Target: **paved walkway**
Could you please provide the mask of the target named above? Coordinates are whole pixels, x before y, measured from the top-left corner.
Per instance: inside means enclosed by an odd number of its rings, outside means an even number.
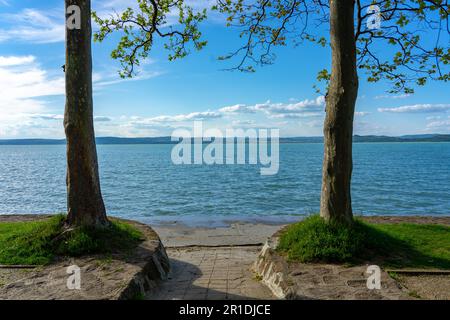
[[[171,259],[172,271],[169,280],[163,283],[159,290],[146,298],[151,299],[157,299],[172,300],[176,299],[191,300],[202,300],[209,299],[213,300],[238,299],[274,299],[269,289],[259,282],[251,270],[252,265],[255,260],[260,248],[259,246],[250,246],[246,247],[219,247],[213,248],[207,247],[173,248],[166,250]]]
[[[277,225],[242,223],[233,223],[228,226],[213,228],[197,227],[193,228],[182,224],[158,226],[151,225],[153,229],[157,232],[166,248],[175,247],[198,246],[238,246],[264,244],[269,237],[279,230],[283,226]]]
[[[165,246],[170,259],[172,269],[169,280],[163,283],[160,288],[146,298],[150,299],[161,299],[168,300],[179,299],[188,300],[263,299],[275,299],[268,288],[259,281],[251,269],[262,246],[265,242],[280,226],[274,226],[236,223],[227,227],[215,228],[191,228],[184,226],[165,226],[155,227]]]

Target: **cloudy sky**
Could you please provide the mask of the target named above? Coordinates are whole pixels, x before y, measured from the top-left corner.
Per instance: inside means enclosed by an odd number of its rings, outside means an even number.
[[[117,43],[117,36],[93,46],[94,68],[94,93],[95,123],[97,136],[112,136],[135,137],[170,135],[174,128],[190,126],[194,120],[203,120],[205,127],[230,128],[279,128],[281,136],[321,136],[324,113],[324,99],[313,90],[317,72],[330,64],[329,50],[309,45],[282,48],[275,51],[277,59],[274,65],[258,69],[255,74],[222,71],[233,65],[216,59],[237,48],[241,42],[236,31],[224,28],[220,17],[214,17],[202,26],[202,30],[209,43],[205,49],[179,61],[169,62],[162,43],[156,45],[149,59],[142,66],[137,77],[131,80],[121,80],[117,73],[119,65],[110,58],[110,53]],[[64,63],[64,9],[62,0],[0,0],[0,138],[63,138],[62,117],[64,106],[64,76],[61,67]],[[383,134],[392,135],[434,133],[450,133],[450,104],[448,83],[431,83],[426,87],[417,89],[415,95],[387,94],[387,83],[369,84],[361,82],[354,130],[358,134]],[[107,1],[93,0],[93,8],[100,12],[119,11],[128,5],[132,5],[135,0],[119,0]],[[199,8],[206,1],[196,3]]]

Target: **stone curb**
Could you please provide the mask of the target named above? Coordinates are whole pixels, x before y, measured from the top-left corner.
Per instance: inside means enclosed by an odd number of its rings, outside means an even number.
[[[277,298],[289,300],[322,299],[342,299],[346,300],[361,299],[395,299],[411,299],[400,285],[395,280],[390,278],[386,271],[381,270],[381,280],[382,284],[380,290],[369,290],[366,286],[367,279],[365,274],[367,269],[366,265],[347,267],[341,265],[325,264],[300,264],[300,269],[289,264],[284,257],[279,254],[276,249],[278,245],[280,231],[268,239],[258,256],[253,266],[253,270],[260,276],[261,282],[267,286]],[[310,280],[316,278],[316,282]],[[301,277],[306,276],[309,280]]]
[[[290,300],[301,299],[297,296],[295,286],[291,283],[287,277],[288,271],[288,267],[286,263],[276,252],[276,248],[278,244],[278,237],[273,236],[266,241],[266,242],[258,256],[256,261],[253,266],[254,271],[262,278],[262,282],[268,287],[277,298],[282,299]]]
[[[165,249],[158,235],[150,226],[134,221],[109,217],[113,220],[125,222],[136,228],[142,233],[144,240],[130,253],[113,254],[112,258],[102,255],[90,255],[74,258],[58,257],[55,262],[49,265],[36,267],[36,269],[12,278],[12,282],[0,287],[0,300],[6,299],[23,300],[126,300],[143,298],[157,288],[161,282],[167,279],[170,268],[170,262]],[[82,272],[82,290],[67,290],[66,284],[68,276],[66,270],[69,265],[79,265]],[[23,219],[17,215],[4,217],[0,216],[0,221],[29,221],[34,220],[28,216]],[[15,274],[21,270],[13,267],[2,269],[6,272],[11,272]],[[105,258],[110,260],[103,266],[99,266],[98,262]],[[49,218],[39,216],[35,219]]]
[[[137,254],[141,251],[151,249],[153,253],[142,267],[132,278],[122,292],[118,292],[117,300],[125,300],[136,299],[136,297],[142,297],[146,295],[150,292],[157,289],[160,283],[161,282],[167,280],[170,269],[170,261],[163,245],[159,237],[153,229],[146,225],[136,222],[127,220],[127,222],[132,223],[136,227],[146,236],[147,240],[142,243],[137,250]],[[156,249],[154,249],[156,244],[157,242]]]

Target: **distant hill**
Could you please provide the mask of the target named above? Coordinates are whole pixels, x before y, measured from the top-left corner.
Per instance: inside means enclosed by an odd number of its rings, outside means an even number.
[[[59,145],[64,144],[66,143],[65,139],[36,139],[4,139],[0,140],[0,145]]]
[[[370,135],[364,136],[358,135],[354,135],[352,142],[359,143],[384,142],[382,143],[391,142],[450,142],[450,135],[442,134],[422,134],[420,135],[409,135],[393,137],[389,136],[382,136]],[[323,137],[295,137],[291,138],[282,138],[279,140],[283,143],[323,143]]]
[[[134,144],[171,144],[177,142],[171,142],[171,137],[137,138],[130,138],[108,137],[97,137],[96,140],[97,144],[104,145],[111,145]],[[0,141],[0,145],[64,145],[67,141],[64,139],[5,139]]]
[[[450,142],[450,134],[424,134],[420,135],[406,135],[398,137],[380,136],[364,136],[354,135],[354,142]]]
[[[381,136],[369,135],[365,136],[355,135],[353,140],[355,143],[392,142],[450,142],[450,134],[422,134],[420,135],[407,135],[395,137],[387,136]],[[171,142],[171,137],[130,138],[107,137],[98,137],[96,140],[98,145],[118,145],[141,144],[174,144],[178,142]],[[0,145],[65,145],[65,139],[5,139],[0,141]],[[280,143],[323,143],[323,137],[287,137],[285,138],[280,138]]]

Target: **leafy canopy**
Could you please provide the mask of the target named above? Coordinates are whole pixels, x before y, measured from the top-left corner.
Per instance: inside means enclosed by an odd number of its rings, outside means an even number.
[[[357,45],[358,68],[366,73],[368,82],[376,82],[382,79],[388,80],[392,84],[391,92],[413,93],[412,85],[425,85],[428,80],[448,81],[450,77],[449,63],[450,59],[449,36],[449,6],[447,0],[395,0],[369,1],[355,0],[355,33],[354,37]],[[328,35],[323,34],[326,29],[320,26],[330,21],[329,2],[324,0],[218,0],[213,9],[226,15],[227,25],[241,29],[240,37],[245,40],[241,47],[221,59],[238,59],[235,69],[253,72],[256,66],[271,64],[276,58],[272,48],[290,43],[297,45],[305,40],[314,42],[324,47],[328,45]],[[375,30],[369,22],[375,13],[380,20],[380,26]],[[330,75],[327,69],[319,71],[318,80],[330,80]],[[377,6],[378,12],[374,12],[373,5]],[[393,50],[386,50],[386,46],[390,46]],[[348,5],[353,5],[350,0]]]
[[[424,86],[428,80],[450,81],[450,46],[449,8],[448,0],[387,0],[373,1],[355,0],[355,34],[350,36],[354,37],[357,47],[357,58],[358,68],[365,73],[368,82],[377,82],[383,79],[391,83],[391,92],[399,92],[412,93],[414,85]],[[277,56],[273,53],[275,47],[291,44],[298,45],[304,41],[311,41],[323,47],[329,46],[328,35],[324,26],[330,22],[329,2],[325,0],[216,0],[211,9],[221,13],[226,17],[226,26],[239,28],[243,44],[236,50],[219,58],[223,60],[237,60],[234,70],[254,72],[256,67],[273,63]],[[94,36],[95,41],[102,41],[114,31],[122,31],[123,35],[117,47],[112,53],[112,57],[119,60],[122,64],[121,77],[132,77],[135,73],[135,66],[139,66],[141,59],[147,58],[155,41],[155,37],[166,38],[165,48],[169,50],[169,60],[185,57],[189,52],[189,42],[198,50],[202,49],[206,44],[199,29],[199,23],[206,19],[206,9],[195,12],[189,0],[137,0],[137,8],[129,8],[122,13],[103,18],[94,13],[94,18],[101,28]],[[326,68],[318,72],[318,80],[330,81],[330,74]],[[374,18],[375,13],[380,20],[380,26],[376,29],[370,27],[370,20]],[[374,11],[374,4],[380,11]]]
[[[102,41],[109,35],[116,31],[122,31],[123,35],[116,49],[113,50],[111,54],[112,58],[117,59],[121,62],[122,68],[120,75],[122,78],[131,77],[135,74],[135,67],[140,65],[141,61],[147,58],[157,37],[166,39],[164,46],[169,52],[169,60],[173,60],[185,57],[189,52],[188,44],[192,43],[195,49],[200,50],[206,45],[206,41],[201,41],[201,33],[198,27],[199,23],[206,18],[206,9],[195,13],[192,7],[188,5],[182,0],[137,0],[138,8],[129,8],[120,14],[116,13],[107,17],[101,17],[94,11],[93,16],[96,23],[100,25],[100,30],[94,34],[94,41]]]

